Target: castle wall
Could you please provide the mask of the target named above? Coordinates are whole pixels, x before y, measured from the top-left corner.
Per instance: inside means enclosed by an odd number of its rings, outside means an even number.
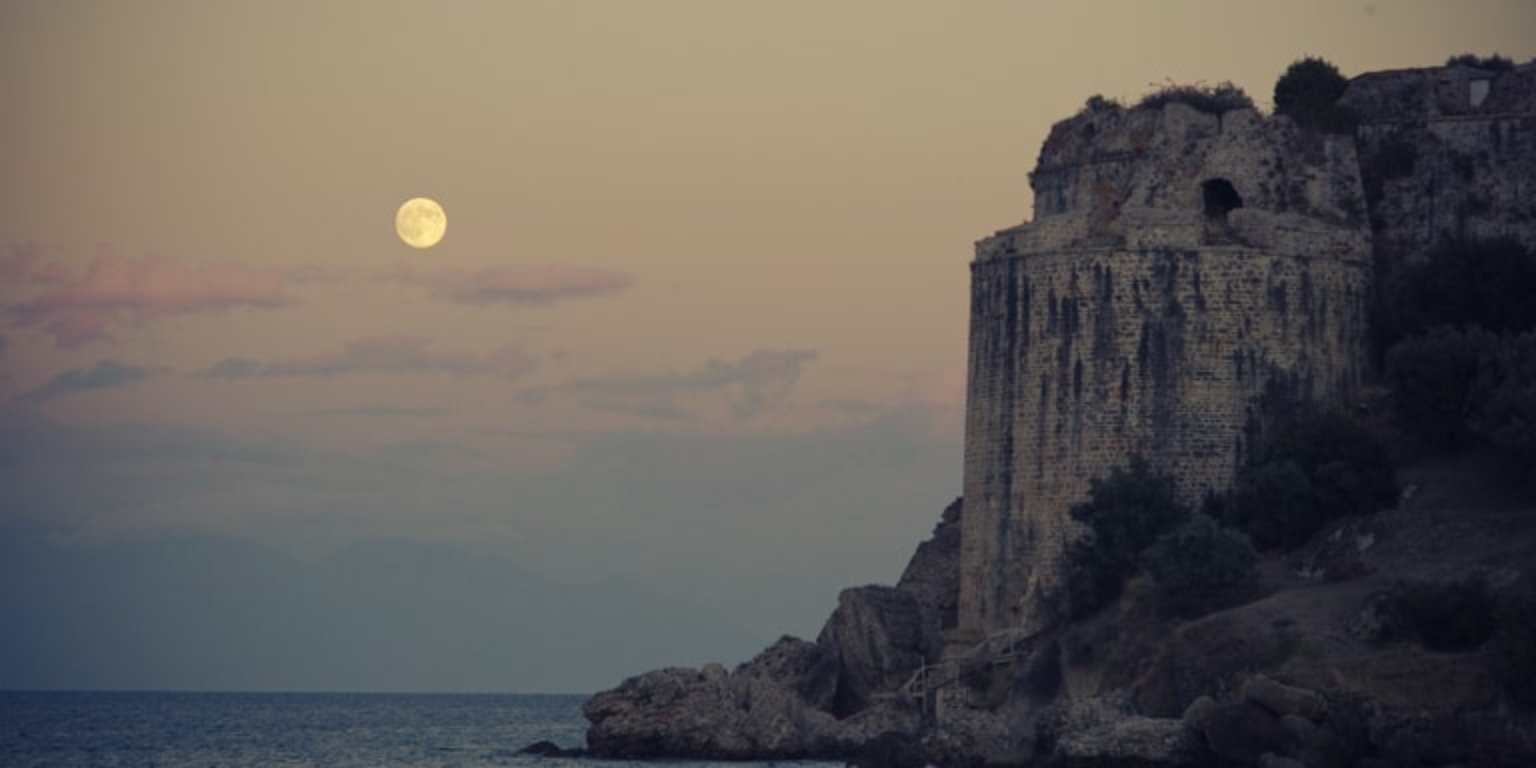
[[[1206,490],[1228,488],[1249,449],[1256,404],[1273,375],[1288,375],[1305,398],[1345,403],[1361,383],[1369,268],[1363,257],[1276,255],[1234,246],[1175,250],[1064,249],[980,260],[973,264],[972,306],[962,545],[961,628],[975,634],[1025,624],[1061,593],[1059,559],[1076,531],[1067,510],[1086,498],[1090,479],[1103,476],[1136,453],[1178,478],[1184,498],[1196,503]]]
[[[1364,375],[1367,306],[1372,276],[1364,196],[1353,140],[1303,132],[1287,119],[1266,119],[1250,110],[1211,116],[1177,104],[1159,109],[1089,111],[1054,125],[1031,178],[1036,200],[1034,220],[978,241],[973,269],[961,554],[959,635],[970,640],[1006,627],[1039,628],[1063,594],[1062,554],[1079,530],[1067,512],[1085,499],[1090,484],[1138,454],[1177,478],[1185,500],[1196,503],[1207,490],[1226,490],[1253,447],[1261,397],[1274,380],[1305,401],[1351,403]],[[1211,207],[1213,182],[1239,205]]]
[[[1498,73],[1462,67],[1407,70],[1367,74],[1355,79],[1341,101],[1361,118],[1357,141],[1369,205],[1376,253],[1384,270],[1419,257],[1445,235],[1473,238],[1512,237],[1527,243],[1536,242],[1536,65],[1526,64]]]

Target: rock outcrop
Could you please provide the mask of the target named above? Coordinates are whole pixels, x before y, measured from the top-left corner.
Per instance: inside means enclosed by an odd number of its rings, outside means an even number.
[[[836,691],[837,661],[825,648],[787,636],[732,673],[715,663],[698,670],[674,668],[653,671],[629,679],[613,690],[597,694],[582,707],[591,725],[587,737],[589,754],[612,758],[637,759],[661,757],[730,760],[753,759],[796,759],[831,752],[825,742],[837,721],[827,710]]]
[[[869,586],[845,590],[815,643],[786,636],[732,672],[715,663],[700,669],[671,668],[644,673],[591,698],[582,708],[589,722],[588,755],[627,759],[661,757],[722,760],[823,758],[852,759],[881,734],[916,734],[921,728],[920,705],[899,689],[924,664],[936,660],[941,647],[940,629],[945,617],[954,615],[961,503],[957,500],[946,509],[930,540],[919,547],[897,587]]]
[[[840,662],[838,695],[832,709],[834,714],[845,716],[867,709],[877,694],[894,690],[927,663],[937,660],[941,647],[936,623],[931,623],[915,597],[899,588],[867,586],[844,590],[839,596],[839,603],[818,637],[817,645],[835,652]]]

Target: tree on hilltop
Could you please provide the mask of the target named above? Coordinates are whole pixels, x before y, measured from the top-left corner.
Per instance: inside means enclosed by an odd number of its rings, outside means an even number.
[[[1346,133],[1354,131],[1353,114],[1336,103],[1348,87],[1348,81],[1332,63],[1318,57],[1306,57],[1291,64],[1276,82],[1274,92],[1274,108],[1276,114],[1289,116],[1303,127],[1333,133]]]

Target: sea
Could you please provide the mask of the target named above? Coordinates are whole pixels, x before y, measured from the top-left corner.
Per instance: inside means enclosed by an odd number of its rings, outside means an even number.
[[[521,748],[545,739],[567,749],[583,746],[586,723],[580,712],[583,695],[126,692],[0,692],[0,766],[7,768],[309,768],[477,768],[495,766],[534,768],[610,768],[626,762],[518,754]],[[709,768],[709,761],[646,761],[647,768]],[[754,765],[829,768],[839,763],[767,762]]]

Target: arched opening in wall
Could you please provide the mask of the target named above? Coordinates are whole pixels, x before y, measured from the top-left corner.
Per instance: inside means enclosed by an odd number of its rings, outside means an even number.
[[[1208,218],[1224,220],[1229,212],[1234,209],[1243,207],[1243,200],[1233,185],[1227,180],[1223,178],[1212,178],[1201,183],[1204,202],[1204,213]]]

